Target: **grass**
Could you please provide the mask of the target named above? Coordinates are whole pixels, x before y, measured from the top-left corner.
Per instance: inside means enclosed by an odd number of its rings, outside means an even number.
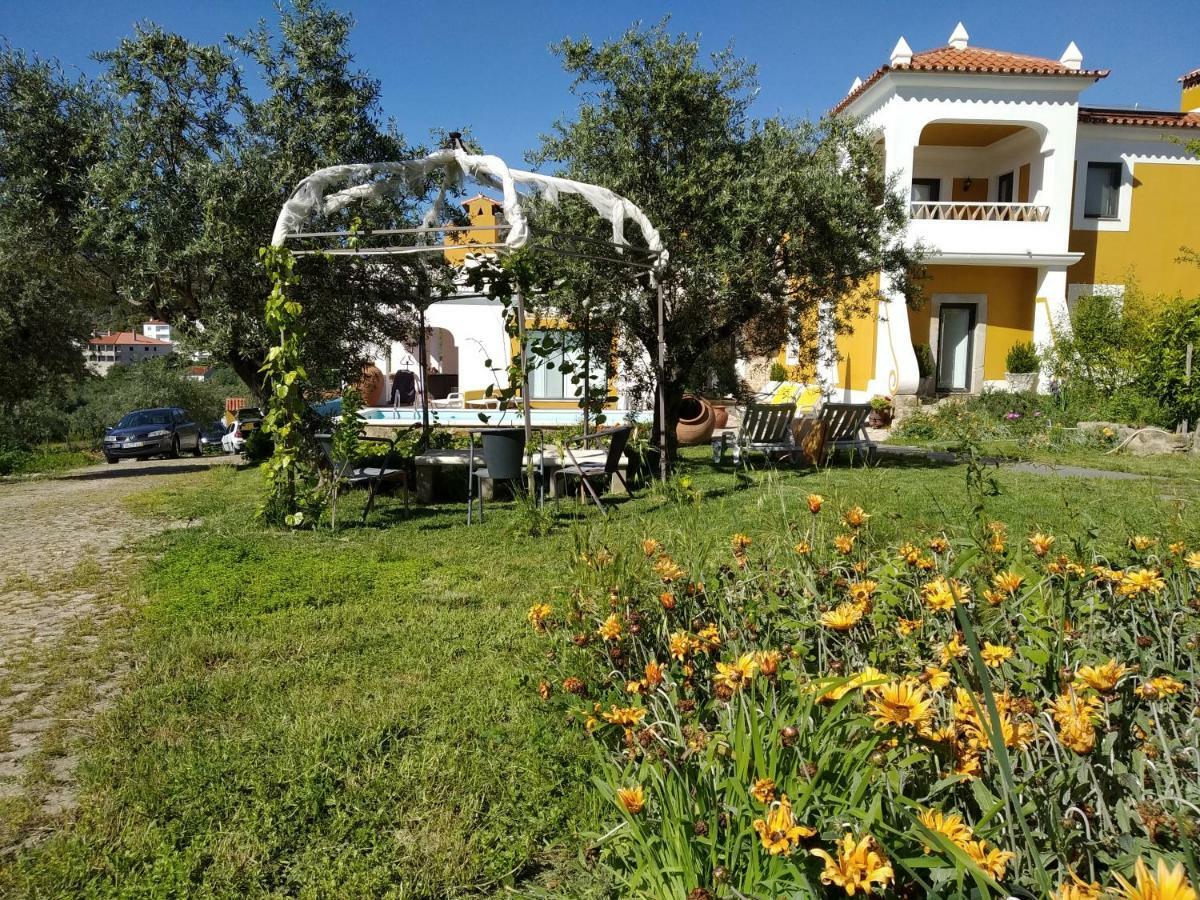
[[[0,476],[40,474],[59,472],[94,464],[103,460],[99,453],[68,445],[48,444],[29,450],[10,450],[0,449]]]
[[[575,897],[599,890],[580,858],[596,816],[591,795],[593,752],[544,712],[536,690],[545,652],[524,621],[529,605],[566,585],[569,561],[583,537],[616,543],[700,527],[712,546],[727,554],[729,535],[779,516],[779,500],[818,491],[838,506],[860,503],[873,513],[872,528],[883,541],[970,517],[964,467],[903,466],[757,474],[745,481],[703,463],[701,450],[684,467],[705,499],[680,505],[650,491],[621,504],[609,518],[562,516],[551,534],[536,539],[513,531],[513,508],[490,507],[487,523],[466,529],[462,504],[415,509],[408,519],[398,499],[381,501],[366,528],[297,534],[265,530],[252,523],[259,476],[218,467],[189,485],[129,499],[139,513],[202,520],[200,527],[166,532],[147,547],[157,560],[135,579],[146,599],[131,633],[135,665],[115,706],[100,719],[81,767],[83,803],[50,838],[0,863],[0,895],[37,896],[325,896],[462,897],[546,890]],[[1197,538],[1197,483],[1102,482],[999,472],[994,473],[999,492],[985,499],[987,516],[1007,521],[1012,532],[1094,529],[1100,540],[1115,543],[1134,531]],[[362,495],[351,496],[340,513],[350,522]]]

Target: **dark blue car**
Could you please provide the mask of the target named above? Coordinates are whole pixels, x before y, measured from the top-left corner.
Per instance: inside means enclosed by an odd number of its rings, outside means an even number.
[[[199,457],[202,453],[199,428],[191,421],[186,411],[180,408],[159,408],[133,411],[125,415],[114,428],[108,430],[104,438],[103,452],[108,463],[117,463],[120,459],[133,457],[144,460],[156,455],[178,457],[184,449]]]

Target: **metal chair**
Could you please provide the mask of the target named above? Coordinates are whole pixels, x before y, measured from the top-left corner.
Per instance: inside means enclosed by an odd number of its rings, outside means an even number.
[[[592,500],[606,516],[607,512],[598,494],[590,482],[591,478],[602,476],[610,481],[614,475],[628,494],[629,486],[621,470],[622,459],[634,426],[618,426],[579,437],[564,444],[564,451],[570,461],[570,465],[562,465],[553,475],[554,479],[562,478],[565,486],[566,479],[572,477],[578,478]],[[604,462],[588,461],[579,462],[574,455],[573,446],[586,447],[589,442],[609,438],[609,444]],[[555,490],[556,499],[562,492]]]
[[[471,524],[473,512],[476,488],[478,487],[479,521],[483,523],[484,513],[483,479],[490,480],[494,486],[498,482],[505,481],[521,485],[525,475],[525,459],[526,441],[524,429],[501,429],[471,430],[470,435],[470,447],[468,457],[468,496],[467,525]],[[538,468],[534,470],[535,486],[539,502],[541,502],[544,477],[543,461],[539,458]],[[483,460],[483,468],[475,468],[475,437],[480,435]]]
[[[363,464],[357,461],[335,458],[332,434],[320,433],[315,435],[326,463],[334,477],[350,487],[365,485],[369,487],[368,500],[361,517],[361,522],[365,524],[381,484],[397,482],[402,483],[405,491],[405,509],[409,507],[411,486],[406,468],[389,468],[382,464],[378,465]],[[395,438],[372,437],[360,434],[358,441],[389,444],[389,452],[394,451],[401,434],[397,432]]]

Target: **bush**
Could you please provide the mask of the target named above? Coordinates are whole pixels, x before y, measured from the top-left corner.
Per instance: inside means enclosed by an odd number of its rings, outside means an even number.
[[[555,645],[542,695],[594,742],[600,762],[596,788],[610,811],[599,856],[632,895],[661,897],[832,896],[838,870],[876,873],[874,889],[893,881],[898,896],[1049,896],[1079,874],[1087,886],[1130,870],[1135,859],[1164,856],[1176,864],[1191,858],[1193,809],[1200,801],[1195,655],[1200,626],[1189,600],[1200,587],[1200,551],[1134,534],[1124,549],[1106,554],[1087,534],[1009,536],[999,522],[913,537],[898,547],[876,545],[865,513],[857,507],[832,513],[815,505],[792,513],[793,534],[733,535],[729,549],[712,559],[697,534],[680,534],[667,546],[650,537],[638,548],[587,546],[570,589],[529,609],[529,623]]]
[[[785,381],[789,380],[789,375],[788,368],[780,362],[776,361],[771,364],[769,372],[769,380],[774,381]]]
[[[1040,365],[1039,356],[1033,344],[1029,342],[1017,342],[1009,350],[1006,357],[1006,370],[1013,374],[1027,374],[1039,371]]]

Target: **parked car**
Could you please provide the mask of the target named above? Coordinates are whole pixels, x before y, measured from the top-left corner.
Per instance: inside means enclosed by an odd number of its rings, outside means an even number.
[[[246,439],[249,434],[260,427],[262,422],[262,414],[258,409],[249,407],[236,411],[234,420],[221,440],[221,445],[227,454],[236,454],[244,451]]]
[[[219,419],[211,423],[206,428],[201,431],[200,439],[202,450],[207,451],[219,452],[223,450],[222,441],[227,431],[226,423],[223,420]]]
[[[133,457],[144,460],[156,455],[178,457],[183,450],[188,450],[197,456],[201,455],[200,428],[191,421],[186,411],[180,408],[158,408],[132,411],[123,416],[116,426],[108,430],[104,436],[103,449],[106,461],[111,464],[117,463],[120,459]]]

